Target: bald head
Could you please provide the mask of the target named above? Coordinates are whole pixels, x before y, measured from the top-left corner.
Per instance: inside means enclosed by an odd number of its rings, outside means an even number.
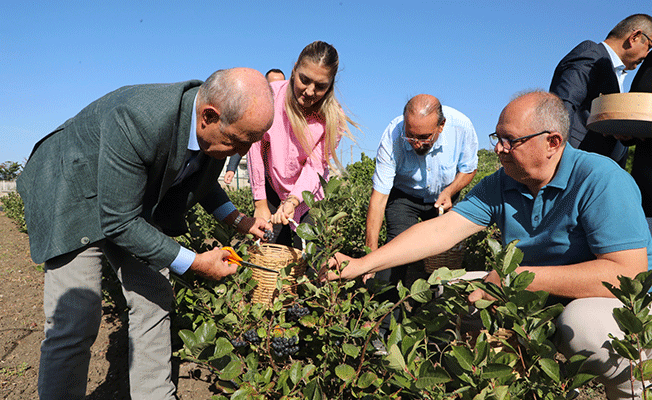
[[[403,113],[405,119],[416,117],[427,117],[434,113],[436,113],[439,125],[443,122],[444,118],[441,104],[437,98],[428,94],[419,94],[410,99],[405,106]]]
[[[560,98],[554,94],[544,91],[538,90],[524,93],[519,95],[505,107],[501,114],[501,119],[510,113],[514,116],[519,116],[526,125],[532,130],[537,132],[546,130],[560,133],[565,143],[568,139],[569,127],[570,122],[568,112],[564,104]]]
[[[274,112],[272,92],[268,82],[260,72],[247,68],[235,68],[231,69],[216,71],[199,88],[196,111],[197,115],[197,139],[200,147],[205,153],[214,158],[221,159],[238,153],[242,155],[246,154],[252,144],[261,139],[264,134],[272,125]]]
[[[250,117],[257,117],[261,119],[264,125],[268,125],[264,131],[270,128],[273,117],[273,96],[267,80],[260,72],[249,68],[233,68],[225,70],[219,70],[212,74],[200,87],[198,98],[199,105],[208,104],[216,107],[220,112],[220,120],[224,125],[229,125],[237,121],[246,114]]]

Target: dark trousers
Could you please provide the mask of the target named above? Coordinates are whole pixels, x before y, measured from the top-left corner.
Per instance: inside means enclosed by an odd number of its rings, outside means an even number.
[[[284,245],[299,249],[303,249],[301,238],[291,229],[289,225],[274,225],[274,238],[269,242]],[[270,184],[266,180],[266,194],[269,211],[273,214],[276,213],[281,202],[279,197]],[[314,223],[308,212],[307,212],[297,220],[298,215],[295,215],[295,221],[298,223],[307,223],[314,226]]]

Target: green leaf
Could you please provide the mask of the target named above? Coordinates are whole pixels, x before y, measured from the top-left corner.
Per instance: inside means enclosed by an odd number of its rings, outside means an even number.
[[[510,366],[502,364],[491,363],[486,365],[486,366],[482,368],[482,377],[486,379],[500,379],[508,377],[512,375],[513,370]]]
[[[625,332],[626,334],[630,333],[637,334],[643,331],[643,325],[641,321],[629,310],[624,308],[617,308],[613,310],[614,317]]]
[[[303,395],[305,399],[310,400],[320,400],[324,397],[318,384],[317,378],[309,381],[303,391]]]
[[[301,223],[296,229],[296,233],[303,239],[307,241],[314,241],[318,239],[318,236],[313,227],[313,226],[306,223]]]
[[[348,343],[344,343],[342,346],[344,353],[353,358],[357,358],[360,352],[360,348],[357,346]]]
[[[372,371],[368,371],[363,373],[357,381],[357,387],[362,389],[366,389],[367,388],[373,384],[377,384],[379,380],[378,376]]]
[[[637,360],[639,357],[636,349],[629,343],[616,339],[612,340],[612,346],[616,351],[620,355],[630,360]]]
[[[316,366],[312,364],[307,364],[309,365],[305,365],[303,369],[302,374],[303,379],[307,379],[315,372],[316,368]]]
[[[422,389],[431,388],[437,385],[445,383],[450,382],[452,379],[445,369],[438,365],[436,367],[430,360],[426,360],[419,368],[417,381],[415,385],[417,388]]]
[[[339,220],[349,215],[346,212],[342,211],[338,213],[330,219],[329,223],[331,226],[336,224]]]
[[[220,379],[223,380],[228,381],[232,380],[236,378],[242,374],[244,370],[244,363],[237,359],[233,359],[220,373]]]
[[[219,358],[220,358],[230,353],[231,353],[234,348],[232,344],[231,344],[229,340],[223,337],[219,337],[216,342],[215,346],[214,357]]]
[[[429,302],[432,298],[432,292],[428,283],[423,279],[417,279],[412,285],[410,290],[410,294],[414,300],[421,303],[425,303]]]
[[[569,391],[579,388],[596,377],[596,375],[587,373],[578,373],[578,374],[574,376],[568,388]]]
[[[301,381],[302,377],[302,367],[301,363],[296,362],[291,366],[290,370],[290,374],[289,376],[294,385]]]
[[[405,361],[403,356],[399,348],[396,344],[392,344],[389,349],[386,359],[388,362],[388,367],[393,370],[403,372],[407,369]]]
[[[548,358],[543,358],[538,360],[538,363],[543,371],[552,379],[556,382],[560,382],[560,373],[559,364],[555,360]]]
[[[181,338],[187,348],[192,349],[197,346],[198,341],[197,340],[195,335],[192,331],[184,329],[179,331],[179,337]]]
[[[196,331],[195,330],[195,335],[198,341],[203,343],[212,342],[217,334],[217,328],[213,320],[208,320],[198,327]]]
[[[340,364],[335,368],[335,372],[338,377],[346,382],[350,381],[355,375],[355,371],[354,368],[349,365],[345,364]]]
[[[640,363],[634,370],[634,377],[639,381],[648,381],[652,380],[652,359],[648,359]],[[642,377],[641,372],[640,367],[642,370]]]
[[[472,364],[473,358],[473,354],[466,347],[460,346],[452,346],[453,355],[463,369],[467,371],[471,371],[473,366]]]

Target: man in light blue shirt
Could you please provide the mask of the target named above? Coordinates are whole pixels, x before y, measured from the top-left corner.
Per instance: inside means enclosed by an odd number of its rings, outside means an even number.
[[[368,209],[366,229],[366,245],[375,250],[378,246],[378,237],[385,213],[389,241],[420,220],[427,220],[438,216],[440,207],[445,211],[451,208],[462,189],[470,183],[476,173],[478,144],[476,132],[470,120],[457,110],[444,106],[433,95],[421,94],[409,100],[404,109],[403,115],[392,120],[382,136],[376,158],[376,167],[373,179],[373,188]],[[393,283],[403,280],[409,266],[403,265],[377,275],[379,279]],[[423,263],[416,263],[415,268],[421,267]]]

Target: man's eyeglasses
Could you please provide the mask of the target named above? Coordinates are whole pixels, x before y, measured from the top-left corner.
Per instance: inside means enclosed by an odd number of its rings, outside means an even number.
[[[641,30],[641,34],[647,39],[649,49],[650,48],[652,48],[652,41],[648,35],[642,31]]]
[[[495,147],[499,142],[503,148],[508,151],[515,147],[515,144],[543,134],[552,133],[546,130],[537,133],[513,139],[503,138],[498,136],[495,132],[489,135],[490,143]]]
[[[428,138],[423,139],[408,137],[404,129],[403,132],[403,136],[402,134],[403,139],[407,141],[409,143],[414,146],[426,146],[430,145],[436,141],[436,137],[435,137],[437,132],[433,132]]]

